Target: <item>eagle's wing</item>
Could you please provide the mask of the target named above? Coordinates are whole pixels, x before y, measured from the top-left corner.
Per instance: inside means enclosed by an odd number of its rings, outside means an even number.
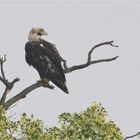
[[[68,93],[68,91],[65,83],[66,81],[65,75],[64,74],[63,69],[61,65],[61,58],[59,54],[54,47],[50,43],[43,40],[42,41],[36,42],[27,42],[25,48],[26,54],[25,59],[26,57],[26,62],[30,65],[31,65],[38,71],[41,78],[47,78],[47,79],[52,81],[55,85],[62,89],[64,92]]]
[[[53,54],[52,58],[58,58],[53,60],[56,61],[58,61],[56,62],[61,64],[62,58],[59,53],[56,47],[55,48],[55,44],[53,44],[47,41],[43,40],[41,40],[41,44],[43,45],[42,48],[43,46],[46,50],[47,51],[48,51],[50,55]]]
[[[61,63],[62,59],[59,53],[54,44],[51,43],[44,40],[43,41],[42,39],[40,44],[43,49],[44,47],[44,52],[46,56],[48,56],[49,59],[51,59],[47,61],[53,61],[51,62],[53,66],[54,63],[56,67],[57,66],[58,71],[62,74],[61,75],[64,79],[65,80],[66,80],[65,77]]]

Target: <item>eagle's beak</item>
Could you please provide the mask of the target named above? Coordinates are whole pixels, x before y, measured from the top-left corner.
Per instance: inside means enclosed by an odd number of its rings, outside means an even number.
[[[44,31],[43,35],[48,35],[46,31]]]

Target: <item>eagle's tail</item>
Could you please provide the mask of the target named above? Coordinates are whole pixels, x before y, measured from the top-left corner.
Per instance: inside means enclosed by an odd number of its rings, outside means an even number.
[[[64,82],[60,81],[51,81],[63,91],[68,94],[69,94],[68,88],[67,88],[65,80]]]
[[[67,88],[66,84],[65,84],[62,90],[66,93],[69,94],[68,88]]]
[[[69,94],[68,87],[67,89],[66,82],[61,82],[60,87],[58,87],[66,93]]]

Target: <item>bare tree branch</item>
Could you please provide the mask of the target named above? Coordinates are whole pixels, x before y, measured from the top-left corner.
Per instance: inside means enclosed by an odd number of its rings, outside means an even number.
[[[14,86],[14,84],[20,80],[21,79],[16,78],[11,82],[6,81],[6,85],[5,90],[0,100],[0,105],[3,105],[6,99],[6,96],[9,94],[7,93],[11,93],[10,92]]]
[[[6,110],[12,105],[21,99],[25,98],[27,94],[28,94],[32,91],[40,87],[46,87],[52,89],[54,89],[54,87],[50,85],[49,84],[42,81],[40,81],[26,88],[18,94],[10,99],[5,103],[3,104],[5,105],[3,105]]]
[[[6,80],[4,80],[0,75],[0,80],[6,87]]]
[[[19,80],[20,79],[16,78],[11,82],[10,82],[6,79],[3,67],[4,62],[6,62],[6,55],[3,56],[5,57],[1,57],[0,60],[1,74],[0,78],[1,82],[5,85],[5,89],[3,94],[2,95],[1,99],[0,100],[0,105],[3,105],[6,99],[6,97],[11,90],[14,86],[15,83],[19,81]]]
[[[103,62],[107,62],[115,60],[120,56],[116,56],[116,57],[106,59],[102,59],[91,61],[87,63],[79,65],[71,66],[73,67],[65,68],[64,71],[65,73],[69,73],[73,71],[74,71],[85,68],[93,64],[95,64]]]
[[[3,105],[4,101],[5,103],[6,97],[11,90],[12,89],[9,89],[6,87],[4,92],[2,96],[0,101],[0,105]]]
[[[124,140],[130,139],[138,136],[139,134],[140,136],[140,132],[139,132],[135,134],[130,136],[127,136]]]
[[[5,77],[4,68],[3,70],[3,65],[6,60],[6,55],[3,56],[5,57],[0,57],[0,65],[1,73],[0,80],[6,87],[7,81]]]
[[[77,65],[71,66],[73,67],[68,67],[67,65],[67,61],[62,58],[62,59],[64,70],[65,73],[69,73],[73,71],[85,68],[93,64],[95,64],[103,62],[107,62],[115,60],[120,56],[116,56],[111,58],[105,59],[93,60],[92,62],[91,57],[91,56],[94,50],[102,46],[109,45],[112,47],[119,47],[115,45],[113,45],[113,41],[106,41],[108,42],[104,42],[96,45],[92,47],[90,51],[89,50],[88,55],[87,62],[83,64]]]
[[[0,59],[1,71],[2,77],[4,80],[5,78],[6,80],[5,75],[3,68],[3,64],[6,60],[6,55],[3,56],[5,57],[1,57]]]
[[[93,51],[97,48],[105,45],[109,45],[113,47],[118,47],[118,46],[111,44],[114,42],[112,41],[106,41],[108,42],[104,42],[96,45],[92,48],[91,49],[88,54],[88,57],[87,62],[90,62],[91,60],[91,56]]]
[[[0,80],[5,86],[5,90],[0,100],[0,105],[3,105],[6,110],[11,106],[17,102],[21,99],[25,98],[30,92],[38,88],[42,87],[46,87],[52,89],[54,89],[54,87],[47,82],[43,81],[39,81],[26,88],[22,91],[8,100],[7,102],[6,100],[7,94],[11,91],[14,86],[15,83],[19,81],[19,80],[20,79],[16,78],[11,82],[10,82],[6,79],[3,67],[3,64],[6,60],[6,56],[2,57],[4,58],[0,58],[1,72]],[[83,64],[77,65],[76,65],[69,67],[67,65],[67,61],[62,58],[61,59],[63,63],[64,71],[65,74],[72,72],[76,70],[79,70],[87,67],[93,64],[95,64],[103,62],[108,62],[116,60],[119,57],[117,56],[111,58],[95,60],[91,60],[91,56],[94,50],[102,46],[108,45],[112,47],[119,47],[115,45],[113,45],[113,41],[108,41],[106,42],[105,42],[98,44],[91,48],[88,54],[87,62]]]

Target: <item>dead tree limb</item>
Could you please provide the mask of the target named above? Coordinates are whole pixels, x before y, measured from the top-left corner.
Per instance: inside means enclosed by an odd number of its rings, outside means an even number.
[[[0,105],[2,105],[6,110],[11,106],[21,99],[25,98],[30,92],[40,87],[46,87],[52,89],[54,89],[54,87],[50,85],[48,84],[50,83],[45,83],[40,81],[35,83],[30,86],[26,88],[22,91],[16,95],[12,97],[7,101],[6,100],[7,94],[11,91],[14,86],[15,83],[19,81],[19,80],[20,79],[16,78],[11,82],[10,82],[6,79],[3,67],[3,65],[6,60],[6,56],[2,57],[4,58],[0,58],[1,73],[0,80],[5,86],[5,90],[0,100]],[[119,47],[115,45],[113,45],[113,41],[108,41],[106,42],[105,42],[98,44],[91,48],[91,49],[88,53],[87,61],[84,64],[76,65],[69,67],[67,65],[67,61],[62,58],[63,65],[64,69],[64,73],[66,74],[71,72],[85,68],[93,64],[95,64],[103,62],[108,62],[116,60],[119,56],[117,56],[110,58],[105,59],[91,60],[91,56],[94,50],[102,46],[108,45],[112,47]]]
[[[85,68],[93,64],[95,64],[103,62],[107,62],[115,60],[120,56],[116,56],[111,58],[106,59],[92,60],[91,59],[92,54],[94,50],[102,46],[109,45],[112,47],[119,47],[115,45],[113,45],[113,41],[108,41],[106,42],[105,42],[98,44],[91,48],[91,49],[88,53],[88,55],[87,62],[83,63],[85,64],[75,65],[71,67],[68,67],[67,65],[67,61],[63,59],[62,60],[65,74],[66,73],[70,73],[70,72]]]
[[[0,101],[0,105],[3,105],[6,99],[6,97],[11,90],[14,86],[15,83],[19,81],[19,80],[20,79],[16,78],[11,82],[10,82],[6,79],[3,67],[4,62],[6,62],[6,55],[3,56],[5,57],[1,57],[0,60],[1,73],[0,80],[5,86],[5,88],[4,93],[3,93],[1,98]]]
[[[6,80],[5,75],[3,67],[3,64],[6,60],[6,55],[3,55],[5,56],[0,59],[1,67],[1,71],[2,77],[4,80],[5,78]]]
[[[46,83],[40,82],[38,82],[26,88],[18,94],[13,97],[10,99],[5,103],[4,104],[4,108],[7,109],[15,103],[21,99],[25,98],[27,94],[28,94],[32,91],[40,87],[46,87],[52,89],[54,89],[54,87],[48,84],[44,85]]]

